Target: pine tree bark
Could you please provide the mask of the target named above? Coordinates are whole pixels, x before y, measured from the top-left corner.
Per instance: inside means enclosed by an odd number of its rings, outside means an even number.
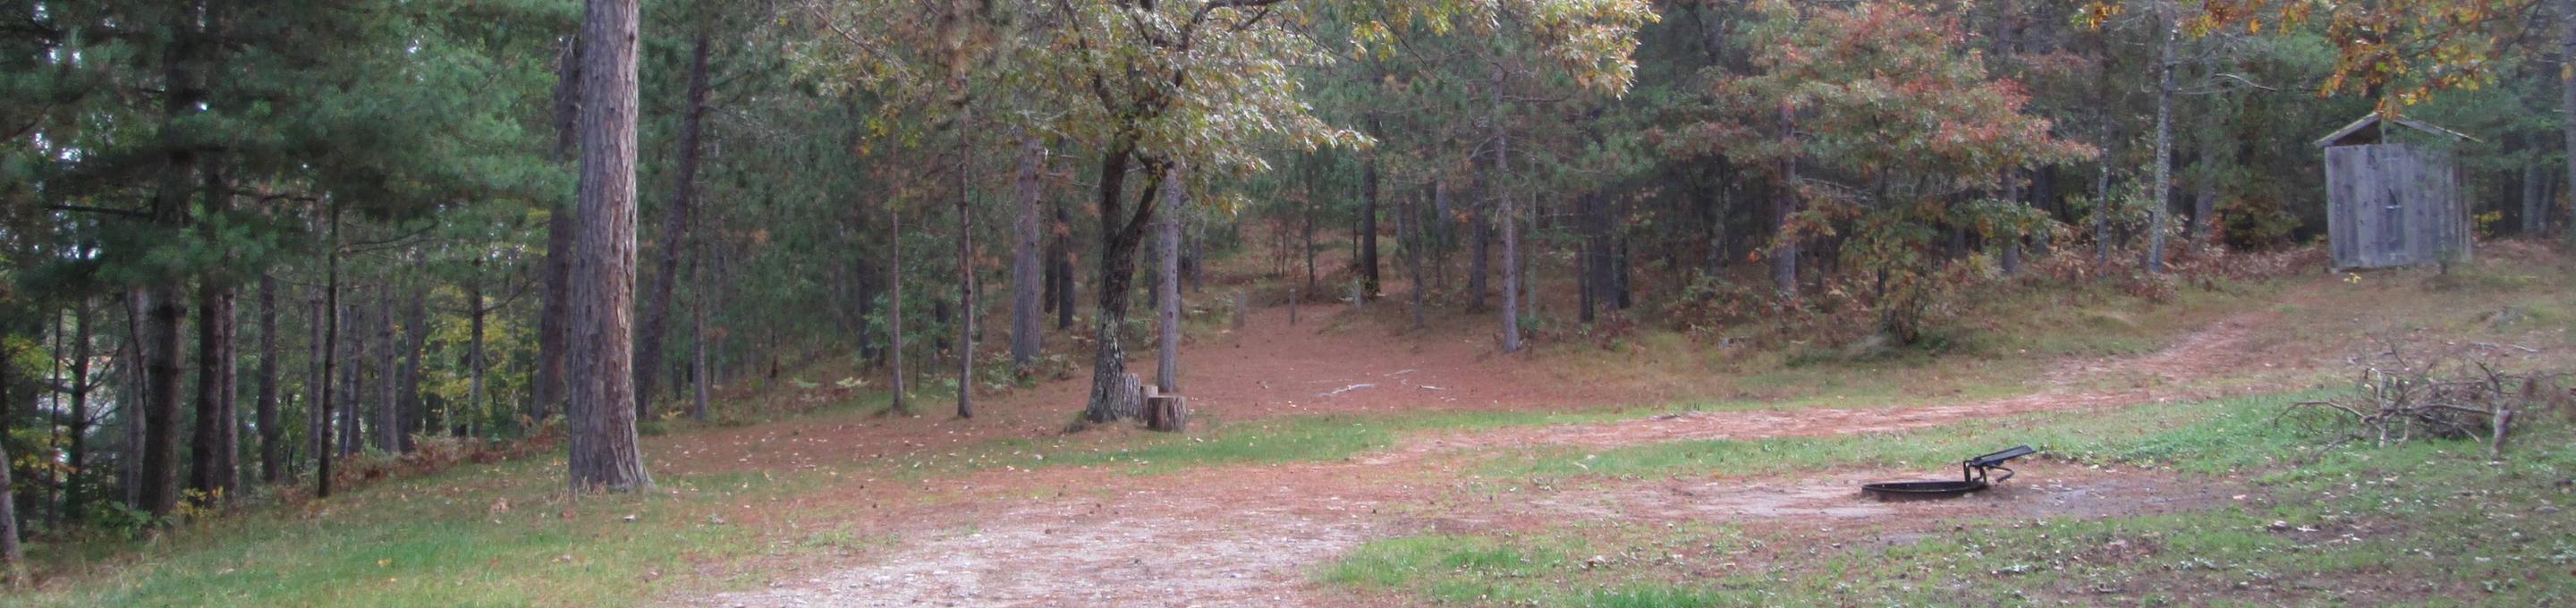
[[[1426,246],[1427,237],[1425,212],[1417,201],[1414,209],[1399,212],[1398,217],[1403,224],[1398,227],[1399,234],[1411,234],[1411,240],[1403,244],[1408,276],[1410,301],[1411,328],[1418,330],[1426,326],[1424,303],[1426,286],[1422,265],[1422,249]],[[1445,200],[1447,195],[1445,182],[1435,179],[1432,185],[1433,207],[1446,207]]]
[[[314,385],[307,390],[318,392],[312,426],[307,431],[316,438],[314,453],[317,465],[317,498],[328,498],[332,492],[333,463],[334,457],[330,426],[334,407],[333,379],[338,359],[339,287],[339,270],[340,250],[339,229],[340,219],[339,204],[335,201],[330,206],[326,259],[326,276],[322,299],[317,300],[315,314],[318,337],[315,353],[319,363]]]
[[[482,282],[483,259],[479,258],[473,262],[473,272],[468,280],[467,289],[469,332],[466,356],[468,391],[464,410],[479,420],[484,411],[486,384],[486,348],[487,316],[491,311],[483,291]]]
[[[693,290],[694,300],[692,326],[692,381],[694,392],[691,413],[693,420],[703,422],[707,420],[711,388],[713,381],[708,341],[707,320],[716,297],[714,289],[710,288],[706,272],[708,264],[706,247],[702,241],[707,237],[699,236],[701,242],[697,256],[691,262],[692,271],[697,288]]]
[[[391,280],[380,285],[375,316],[372,320],[377,322],[376,350],[373,354],[377,375],[373,378],[377,401],[370,424],[373,435],[371,439],[376,447],[389,455],[402,453],[400,419],[401,415],[400,370],[398,363],[404,342],[401,337],[397,303],[400,297]]]
[[[902,313],[905,302],[903,294],[902,213],[900,208],[890,208],[892,234],[888,242],[891,254],[888,269],[890,300],[888,307],[891,373],[891,386],[892,400],[888,414],[907,416],[911,414],[907,401],[906,374],[904,362],[904,327]]]
[[[654,484],[644,468],[634,419],[633,330],[630,321],[635,273],[635,176],[638,93],[637,70],[638,0],[588,0],[583,23],[581,132],[582,150],[578,227],[569,302],[571,338],[567,358],[571,392],[567,415],[570,425],[569,485],[576,491],[603,489],[614,492],[646,490]]]
[[[960,418],[973,418],[972,393],[974,382],[973,370],[978,312],[972,245],[973,217],[966,180],[969,139],[961,136],[956,178],[955,209],[957,214],[956,261],[959,307],[959,317],[957,343],[958,374],[956,400],[956,415]]]
[[[2149,241],[2142,264],[2147,273],[2163,273],[2166,244],[2165,230],[2171,197],[2171,179],[2173,138],[2171,123],[2174,92],[2175,48],[2180,33],[2171,8],[2160,4],[2158,26],[2161,30],[2158,65],[2158,93],[2156,105],[2156,146],[2150,200],[2150,211],[2147,229]]]
[[[1505,109],[1502,91],[1504,81],[1503,70],[1497,65],[1494,69],[1490,93],[1493,116],[1491,121],[1496,148],[1494,166],[1496,180],[1493,186],[1500,223],[1503,251],[1503,302],[1501,310],[1502,350],[1507,353],[1519,351],[1521,347],[1519,319],[1521,269],[1519,263],[1519,237],[1510,189],[1499,182],[1511,173],[1509,135],[1502,125]]]
[[[2522,196],[2523,234],[2527,236],[2539,236],[2545,232],[2547,207],[2541,195],[2543,181],[2546,174],[2541,163],[2535,163],[2525,168],[2522,183]]]
[[[538,324],[538,355],[532,383],[528,416],[540,425],[562,409],[569,389],[566,376],[566,357],[570,339],[571,275],[579,211],[576,207],[557,205],[550,213],[547,228],[547,247],[542,263],[542,300]],[[576,31],[566,42],[558,59],[558,78],[554,96],[557,141],[554,155],[558,163],[576,164],[580,144],[579,123],[583,87],[582,32]]]
[[[1775,220],[1774,242],[1768,255],[1775,291],[1785,296],[1795,297],[1799,290],[1799,240],[1795,233],[1795,217],[1800,207],[1799,169],[1795,151],[1780,160],[1782,178],[1773,205]],[[1781,136],[1787,148],[1793,150],[1797,148],[1795,107],[1784,103],[1779,111],[1779,120],[1782,130]]]
[[[1181,224],[1179,210],[1185,201],[1181,169],[1176,167],[1167,170],[1163,185],[1165,215],[1158,223],[1160,276],[1158,306],[1158,347],[1156,388],[1163,394],[1178,394],[1178,352],[1180,344],[1180,254]]]
[[[651,418],[651,388],[657,379],[658,366],[663,360],[663,351],[681,254],[688,235],[697,175],[701,162],[702,140],[709,93],[708,66],[711,50],[710,29],[713,25],[702,20],[694,32],[677,153],[674,190],[656,247],[657,263],[637,340],[634,369],[636,418],[640,420]]]
[[[1075,310],[1078,300],[1072,251],[1074,241],[1071,230],[1071,220],[1065,201],[1053,201],[1054,218],[1051,231],[1055,244],[1050,252],[1051,264],[1057,278],[1055,309],[1057,317],[1057,331],[1069,331],[1075,326]]]
[[[282,445],[283,429],[279,420],[278,408],[279,360],[282,354],[277,339],[276,291],[277,281],[273,275],[263,274],[259,280],[258,303],[258,322],[260,358],[256,372],[257,376],[254,400],[255,416],[259,434],[260,480],[266,484],[276,484],[282,479]]]
[[[401,365],[397,398],[397,414],[392,432],[398,453],[409,453],[416,450],[416,435],[425,428],[424,423],[429,420],[426,403],[420,390],[423,373],[423,358],[431,328],[427,314],[428,285],[416,281],[403,297],[404,317],[404,335],[400,343]]]
[[[236,329],[234,317],[235,292],[227,278],[208,275],[200,280],[196,322],[198,355],[194,439],[190,453],[194,468],[190,487],[205,494],[209,501],[236,493],[239,485],[237,417],[235,413]],[[226,212],[229,196],[222,193],[223,183],[209,171],[205,209],[210,216]],[[202,223],[207,240],[219,238],[213,231],[216,221]]]
[[[1367,154],[1367,160],[1363,170],[1362,203],[1359,225],[1359,268],[1361,275],[1361,298],[1373,300],[1381,290],[1380,261],[1378,242],[1378,212],[1381,187],[1380,180],[1380,159],[1378,153],[1372,152]],[[1371,132],[1380,132],[1378,121],[1373,115],[1370,120]]]
[[[70,365],[71,385],[67,426],[69,435],[66,441],[66,463],[70,471],[76,474],[87,471],[87,436],[91,429],[88,398],[94,388],[90,382],[92,347],[94,332],[91,323],[91,302],[86,297],[75,303],[73,322],[76,327]],[[83,484],[69,482],[63,490],[62,509],[70,513],[80,513],[88,498],[82,494]],[[0,462],[9,462],[4,458],[0,458]]]
[[[1023,134],[1015,183],[1016,216],[1013,227],[1014,241],[1012,272],[1012,338],[1011,355],[1018,372],[1025,375],[1033,367],[1041,351],[1041,327],[1042,289],[1038,284],[1044,274],[1040,268],[1039,251],[1041,215],[1046,211],[1041,207],[1039,178],[1045,161],[1046,150],[1039,138]]]
[[[25,558],[21,547],[13,479],[8,466],[0,466],[0,567],[6,567],[5,580],[13,585],[23,579]],[[0,463],[10,462],[4,445],[0,445]]]
[[[2562,133],[2568,153],[2564,154],[2567,172],[2566,191],[2576,191],[2576,0],[2559,0],[2557,4],[2563,31],[2560,75],[2562,98]],[[2576,239],[2576,217],[2571,217],[2561,225],[2567,227],[2566,235]]]
[[[159,278],[142,291],[147,303],[144,343],[145,370],[143,450],[138,499],[145,511],[157,517],[172,514],[180,498],[179,457],[182,414],[180,328],[187,311],[182,299],[185,279],[171,276]],[[194,52],[202,24],[195,18],[205,7],[201,0],[172,11],[162,64],[164,72],[162,101],[163,121],[158,132],[163,158],[151,214],[154,225],[174,231],[186,225],[192,179],[199,171],[199,155],[182,132],[181,118],[195,112],[206,95]]]

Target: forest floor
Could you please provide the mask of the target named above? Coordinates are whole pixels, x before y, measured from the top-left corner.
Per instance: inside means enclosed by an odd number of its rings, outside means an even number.
[[[2211,283],[2153,302],[2086,287],[2033,286],[1986,294],[1970,312],[1980,343],[1967,353],[1797,361],[1782,348],[1748,349],[1648,331],[1615,343],[1563,338],[1523,354],[1497,355],[1482,315],[1435,316],[1427,329],[1408,329],[1400,305],[1310,306],[1260,308],[1243,323],[1196,325],[1182,357],[1194,428],[1184,435],[1119,428],[1066,432],[1087,387],[1065,378],[980,397],[974,419],[953,418],[942,389],[916,390],[911,417],[846,406],[759,422],[682,425],[645,443],[659,488],[643,495],[574,498],[560,491],[560,456],[478,465],[183,527],[141,542],[37,548],[56,559],[33,591],[0,598],[0,605],[214,605],[1189,606],[2077,604],[2576,603],[2575,449],[2564,414],[2539,416],[2516,452],[2494,462],[2469,441],[2322,448],[2329,438],[2281,419],[2287,406],[2348,387],[2353,362],[2397,342],[2430,352],[2476,352],[2511,368],[2576,366],[2576,294],[2561,256],[2506,244],[2468,268]],[[2022,443],[2042,449],[1997,489],[1953,501],[1882,503],[1860,497],[1857,483],[1954,475],[1958,458]],[[823,376],[736,396],[773,402],[865,401],[870,387]]]

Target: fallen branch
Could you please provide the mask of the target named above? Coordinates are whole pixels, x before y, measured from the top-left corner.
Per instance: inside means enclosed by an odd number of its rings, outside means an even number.
[[[1325,398],[1334,397],[1347,392],[1362,389],[1371,388],[1377,385],[1370,383],[1363,383],[1348,386],[1318,395],[1318,397]]]

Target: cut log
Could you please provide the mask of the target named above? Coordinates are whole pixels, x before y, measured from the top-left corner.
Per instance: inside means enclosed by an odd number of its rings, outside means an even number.
[[[1170,432],[1182,432],[1186,430],[1187,416],[1186,398],[1178,395],[1159,395],[1149,398],[1146,402],[1145,415],[1148,428],[1153,431]]]
[[[1112,394],[1123,397],[1120,403],[1111,404],[1111,419],[1118,420],[1141,418],[1143,406],[1143,390],[1151,386],[1144,385],[1136,374],[1121,374],[1119,381],[1119,385],[1113,389]]]

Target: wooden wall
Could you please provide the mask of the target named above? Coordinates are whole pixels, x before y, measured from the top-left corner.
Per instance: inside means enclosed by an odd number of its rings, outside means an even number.
[[[2464,211],[2456,163],[2445,153],[2400,143],[2326,147],[2326,167],[2328,188],[2329,244],[2337,268],[2386,268],[2468,259],[2471,253],[2470,225]]]

